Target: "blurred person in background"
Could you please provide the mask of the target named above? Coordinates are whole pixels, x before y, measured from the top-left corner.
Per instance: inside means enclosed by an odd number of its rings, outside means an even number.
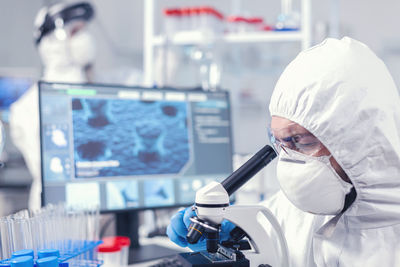
[[[45,7],[39,10],[34,23],[34,40],[39,53],[42,66],[42,73],[41,80],[48,82],[85,83],[92,81],[92,69],[96,53],[96,49],[93,37],[87,29],[87,26],[94,16],[94,9],[91,4],[84,2],[70,2],[68,3],[60,3]],[[39,119],[38,109],[38,87],[36,83],[17,101],[11,106],[10,113],[10,133],[14,143],[22,153],[26,162],[27,166],[33,177],[29,200],[29,208],[34,210],[40,208],[41,204],[41,177]]]

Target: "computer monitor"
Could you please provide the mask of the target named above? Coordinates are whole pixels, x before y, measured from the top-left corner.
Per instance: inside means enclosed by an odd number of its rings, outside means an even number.
[[[119,212],[125,210],[136,210],[169,207],[185,206],[193,204],[196,191],[210,181],[221,181],[232,172],[232,144],[229,96],[227,92],[207,92],[199,90],[188,90],[160,89],[91,84],[68,84],[39,82],[42,173],[42,199],[44,204],[63,201],[70,205],[89,204],[99,204],[101,212]]]

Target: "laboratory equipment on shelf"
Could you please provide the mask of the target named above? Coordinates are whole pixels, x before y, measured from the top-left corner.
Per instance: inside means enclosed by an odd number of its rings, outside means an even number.
[[[214,39],[223,35],[225,19],[222,13],[213,7],[207,6],[192,6],[194,7],[171,8],[167,8],[163,11],[165,22],[165,35],[167,40],[177,38],[204,38],[210,41],[197,46],[189,46],[186,50],[191,62],[196,70],[195,78],[190,81],[197,80],[192,86],[195,87],[200,85],[203,90],[210,91],[217,91],[220,83],[221,67],[215,55],[215,47],[213,44]],[[175,51],[170,47],[164,47],[165,51],[169,50],[169,53],[176,54],[169,59],[176,57],[179,52]],[[172,60],[164,62],[167,69],[173,68]],[[158,80],[158,84],[170,83],[169,78],[167,82]],[[183,67],[187,70],[189,65],[184,63]],[[173,79],[173,86],[176,86],[177,80]]]
[[[208,6],[194,6],[190,7],[172,8],[167,8],[163,10],[164,18],[165,32],[167,36],[171,36],[178,33],[185,33],[195,31],[199,31],[207,34],[222,33],[224,29],[224,17],[222,13],[216,9],[212,7]]]
[[[294,12],[286,14],[283,13],[278,16],[276,24],[274,30],[277,31],[295,31],[299,30],[300,24],[300,16],[297,12]]]
[[[194,46],[190,48],[190,57],[197,67],[198,71],[198,76],[201,87],[204,91],[217,91],[220,89],[221,71],[222,73],[221,66],[218,61],[216,55],[216,47],[210,44],[210,45],[205,44],[203,45]]]
[[[281,0],[281,13],[277,18],[277,19],[274,30],[279,31],[296,31],[300,29],[300,13],[292,9],[292,0]]]
[[[13,263],[14,259],[22,257],[31,257],[37,266],[51,264],[52,260],[36,262],[39,259],[50,257],[56,257],[60,266],[68,264],[72,266],[98,266],[102,263],[96,259],[95,247],[102,242],[98,241],[99,225],[99,209],[97,206],[73,208],[60,204],[55,205],[49,204],[38,211],[33,211],[23,210],[9,216],[0,218],[0,264],[11,265],[20,264],[18,263]]]
[[[250,32],[265,31],[267,24],[264,23],[264,19],[260,17],[255,17],[233,16],[228,16],[226,20],[227,27],[227,31],[231,33],[243,33]],[[269,27],[268,29],[273,29]]]
[[[280,31],[292,31],[300,29],[300,14],[296,11],[292,10],[292,6],[290,1],[286,0],[282,2],[282,8],[281,12],[277,17],[274,27],[265,23],[263,17],[253,16],[231,15],[225,16],[215,8],[207,6],[203,7],[198,7],[166,8],[163,10],[165,30],[164,31],[168,38],[178,38],[192,36],[205,35],[205,37],[220,36],[226,33],[246,33],[267,31],[271,30]]]
[[[312,20],[311,22],[311,0],[301,0],[296,8],[300,15],[299,25],[298,30],[293,31],[275,30],[277,16],[270,17],[262,16],[266,22],[259,31],[241,33],[231,32],[225,28],[230,24],[223,20],[224,27],[223,34],[213,35],[202,34],[200,30],[187,32],[176,32],[179,34],[167,34],[164,29],[158,30],[156,21],[161,19],[164,25],[167,24],[167,16],[158,11],[160,1],[154,0],[148,0],[144,2],[144,10],[143,8],[144,20],[143,61],[144,73],[143,84],[147,86],[159,85],[178,86],[174,84],[165,83],[165,79],[160,79],[160,73],[169,73],[175,70],[175,65],[168,69],[166,64],[171,64],[171,60],[164,55],[169,55],[169,50],[186,50],[186,46],[195,46],[201,44],[217,44],[222,46],[224,50],[231,48],[231,45],[239,44],[276,43],[274,42],[294,43],[299,42],[302,50],[311,47]],[[230,14],[224,10],[220,10],[225,19],[231,15],[243,15],[241,14]],[[179,18],[176,18],[177,26],[181,24]],[[229,10],[241,10],[241,8],[229,8]],[[236,1],[229,1],[231,5],[235,5]],[[185,62],[184,67],[192,65]],[[180,76],[188,77],[189,75],[184,74]],[[189,68],[185,68],[183,72],[187,71]],[[279,13],[284,13],[283,10]]]
[[[239,267],[278,266],[285,267],[289,266],[288,250],[285,238],[278,222],[269,210],[263,206],[257,205],[251,206],[229,205],[229,196],[243,185],[265,166],[277,156],[270,146],[266,145],[243,165],[221,183],[213,182],[197,191],[194,208],[197,216],[191,218],[192,223],[189,227],[186,238],[189,243],[194,244],[198,242],[203,235],[206,239],[207,250],[199,252],[182,253],[178,255],[177,260],[182,266],[235,266]],[[229,233],[231,237],[228,241],[220,243],[219,236],[221,224],[224,219],[231,221],[237,226]],[[279,246],[277,247],[268,230],[264,227],[268,221],[278,240]],[[261,214],[264,218],[260,219]]]

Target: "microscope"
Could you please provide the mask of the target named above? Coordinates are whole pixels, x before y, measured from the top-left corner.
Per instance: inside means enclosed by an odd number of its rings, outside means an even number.
[[[188,229],[187,241],[192,244],[197,243],[201,238],[205,238],[207,249],[203,251],[178,254],[178,258],[181,266],[206,267],[210,266],[251,267],[289,267],[288,251],[286,241],[279,224],[273,214],[266,208],[260,205],[229,205],[229,196],[237,190],[277,156],[271,146],[266,145],[244,164],[221,183],[213,182],[200,189],[196,194],[195,204],[192,208],[196,211],[196,216],[191,218],[191,223]],[[219,233],[221,229],[221,224],[224,218],[237,226],[230,233],[230,239],[223,242],[219,241]],[[271,238],[274,233],[276,238]]]

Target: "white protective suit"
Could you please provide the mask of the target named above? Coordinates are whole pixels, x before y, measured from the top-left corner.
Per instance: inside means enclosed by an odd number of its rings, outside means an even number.
[[[280,192],[264,204],[275,214],[283,229],[288,243],[292,267],[317,266],[363,266],[400,266],[400,101],[397,89],[390,74],[383,62],[365,45],[352,39],[346,37],[340,40],[330,39],[299,54],[295,60],[290,63],[281,76],[274,90],[269,107],[271,115],[286,118],[299,124],[316,136],[328,149],[351,180],[357,193],[356,199],[346,212],[336,216],[323,216],[306,213],[298,209]]]
[[[10,109],[10,134],[13,142],[23,155],[28,168],[33,178],[29,199],[29,207],[32,211],[41,208],[41,181],[40,148],[38,93],[38,87],[35,83],[26,93],[13,103]],[[67,50],[68,41],[61,41],[56,39],[52,33],[42,39],[38,48],[41,59],[44,66],[44,70],[42,80],[52,82],[61,82],[82,83],[87,81],[83,67],[72,60],[68,55],[70,54]]]

